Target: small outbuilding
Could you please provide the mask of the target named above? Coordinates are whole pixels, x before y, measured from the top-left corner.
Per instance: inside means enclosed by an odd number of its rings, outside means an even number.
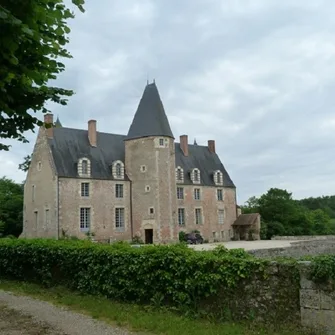
[[[260,218],[260,214],[258,213],[253,213],[249,214],[240,214],[232,226],[234,231],[234,239],[237,240],[260,240],[260,231],[261,227]]]

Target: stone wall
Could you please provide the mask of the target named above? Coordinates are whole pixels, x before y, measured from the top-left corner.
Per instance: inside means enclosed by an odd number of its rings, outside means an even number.
[[[335,334],[335,292],[328,287],[316,284],[310,280],[308,274],[309,272],[310,262],[300,262],[300,302],[301,324],[306,327],[314,329],[317,334],[322,334],[331,335]]]
[[[270,239],[273,240],[293,240],[291,241],[300,240],[333,240],[335,239],[335,235],[313,235],[309,236],[305,235],[306,236],[274,236]]]
[[[275,248],[267,249],[260,249],[247,251],[255,257],[264,258],[283,257],[287,257],[300,258],[307,255],[316,256],[314,255],[329,254],[335,254],[335,240],[309,240],[311,241],[306,241],[292,242],[290,247]]]

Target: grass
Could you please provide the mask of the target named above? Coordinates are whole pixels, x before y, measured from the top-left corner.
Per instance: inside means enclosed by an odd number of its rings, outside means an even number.
[[[194,320],[178,315],[166,310],[129,304],[114,302],[101,297],[82,295],[62,287],[57,287],[46,289],[38,285],[13,281],[0,280],[0,289],[12,292],[16,294],[29,296],[50,302],[56,305],[66,306],[70,309],[90,316],[96,319],[102,320],[110,324],[146,334],[175,335],[218,335],[216,334],[232,335],[307,335],[306,331],[300,330],[286,326],[281,329],[272,329],[253,324],[219,323],[211,323],[207,321],[198,320]]]

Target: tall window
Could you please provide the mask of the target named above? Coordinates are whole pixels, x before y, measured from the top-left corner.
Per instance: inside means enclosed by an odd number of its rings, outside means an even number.
[[[196,168],[194,171],[194,180],[195,182],[199,182],[199,177],[200,179],[199,172]]]
[[[80,208],[80,227],[81,231],[87,231],[90,229],[91,221],[91,209],[89,208]]]
[[[81,196],[84,197],[89,197],[89,183],[84,182],[86,183],[81,183]]]
[[[222,177],[220,172],[217,172],[217,184],[221,184],[222,182]]]
[[[218,213],[218,223],[222,225],[224,224],[224,210],[219,210]]]
[[[45,209],[45,229],[49,226],[50,222],[50,213],[49,209]]]
[[[178,208],[178,224],[182,226],[185,225],[185,209],[183,208]]]
[[[184,188],[180,187],[177,187],[177,199],[184,199]]]
[[[83,161],[82,159],[82,174],[88,174],[88,162],[85,158]]]
[[[219,201],[223,201],[223,190],[221,189],[217,189],[217,200]]]
[[[194,191],[194,199],[196,200],[200,200],[200,188],[195,188]]]
[[[123,184],[116,184],[115,187],[115,194],[116,198],[123,198]]]
[[[117,163],[115,167],[116,175],[116,176],[120,178],[121,176],[122,178],[122,168],[121,163]]]
[[[164,146],[164,139],[162,138],[159,139],[159,144],[160,146]]]
[[[38,211],[36,211],[34,212],[35,218],[35,228],[37,232],[38,226]]]
[[[32,185],[32,202],[36,201],[35,200],[35,194],[36,186],[34,185]]]
[[[115,208],[115,227],[118,228],[124,228],[125,226],[125,209],[123,208]]]
[[[200,208],[196,208],[195,211],[195,223],[198,224],[202,224],[202,212]]]
[[[181,167],[177,167],[176,172],[176,178],[177,182],[183,182],[184,180],[183,169]]]

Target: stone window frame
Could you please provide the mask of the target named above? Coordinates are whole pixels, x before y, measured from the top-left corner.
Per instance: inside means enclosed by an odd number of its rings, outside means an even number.
[[[178,225],[182,227],[186,226],[186,211],[184,207],[179,207],[177,212],[178,220]],[[181,218],[180,214],[183,213],[182,216],[183,220],[182,224],[180,218]]]
[[[185,196],[184,187],[177,187],[177,192],[176,196],[177,194],[177,199],[180,200],[184,200]]]
[[[121,160],[117,160],[112,163],[112,174],[114,179],[120,180],[124,180],[125,172],[124,164]]]
[[[34,183],[32,186],[32,202],[35,202],[36,196],[36,186]]]
[[[90,183],[86,181],[87,182],[81,182],[80,190],[80,194],[82,198],[89,198],[90,196]],[[87,187],[85,190],[86,185]]]
[[[147,169],[146,165],[141,165],[140,170],[143,174],[144,173],[148,170]]]
[[[151,208],[150,206],[148,212],[150,216],[153,216],[155,213],[155,208],[151,206]]]
[[[204,223],[204,218],[203,211],[202,207],[195,207],[194,210],[194,222],[196,226],[201,225],[205,224]],[[197,212],[199,212],[200,210],[200,222],[198,222],[198,217]]]
[[[91,173],[91,163],[90,159],[86,157],[83,157],[78,160],[78,175],[81,177],[90,177]],[[83,166],[85,167],[83,170]],[[85,166],[86,163],[86,168]]]
[[[196,168],[193,168],[191,171],[190,175],[191,179],[191,180],[193,183],[194,184],[200,184],[201,182],[201,174],[200,169]]]
[[[150,185],[146,185],[145,188],[145,192],[148,193],[152,190],[151,189]]]
[[[92,227],[92,210],[91,206],[80,206],[79,211],[79,225],[80,231],[85,233],[90,231]],[[87,214],[88,212],[88,216]]]
[[[221,225],[219,226],[224,225],[225,222],[226,212],[224,209],[218,209],[218,224]],[[220,217],[221,214],[223,214],[223,217]]]
[[[217,201],[224,201],[224,190],[222,188],[218,188],[217,190],[216,188],[216,195]]]
[[[159,145],[160,147],[164,147],[165,145],[165,143],[164,138],[159,138],[158,142],[159,140]]]
[[[124,184],[118,183],[116,183],[115,186],[115,198],[118,199],[123,199],[124,197]]]
[[[223,175],[222,171],[218,170],[216,170],[215,172],[214,170],[213,178],[215,185],[223,185]]]
[[[42,170],[42,162],[40,161],[38,161],[37,166],[37,170],[40,171]]]
[[[124,206],[115,206],[114,209],[114,228],[115,230],[120,232],[124,232],[126,227],[126,210]],[[117,215],[118,210],[123,210],[123,224],[122,222],[118,224],[117,219]],[[119,214],[120,216],[120,213]]]
[[[200,201],[202,197],[201,194],[201,188],[199,187],[197,187],[193,189],[193,199],[199,201]]]
[[[45,232],[50,225],[51,220],[50,219],[50,209],[49,207],[45,207],[44,210],[44,230]]]
[[[175,174],[176,172],[176,179],[177,183],[184,183],[184,169],[180,166],[179,165],[176,169]]]

